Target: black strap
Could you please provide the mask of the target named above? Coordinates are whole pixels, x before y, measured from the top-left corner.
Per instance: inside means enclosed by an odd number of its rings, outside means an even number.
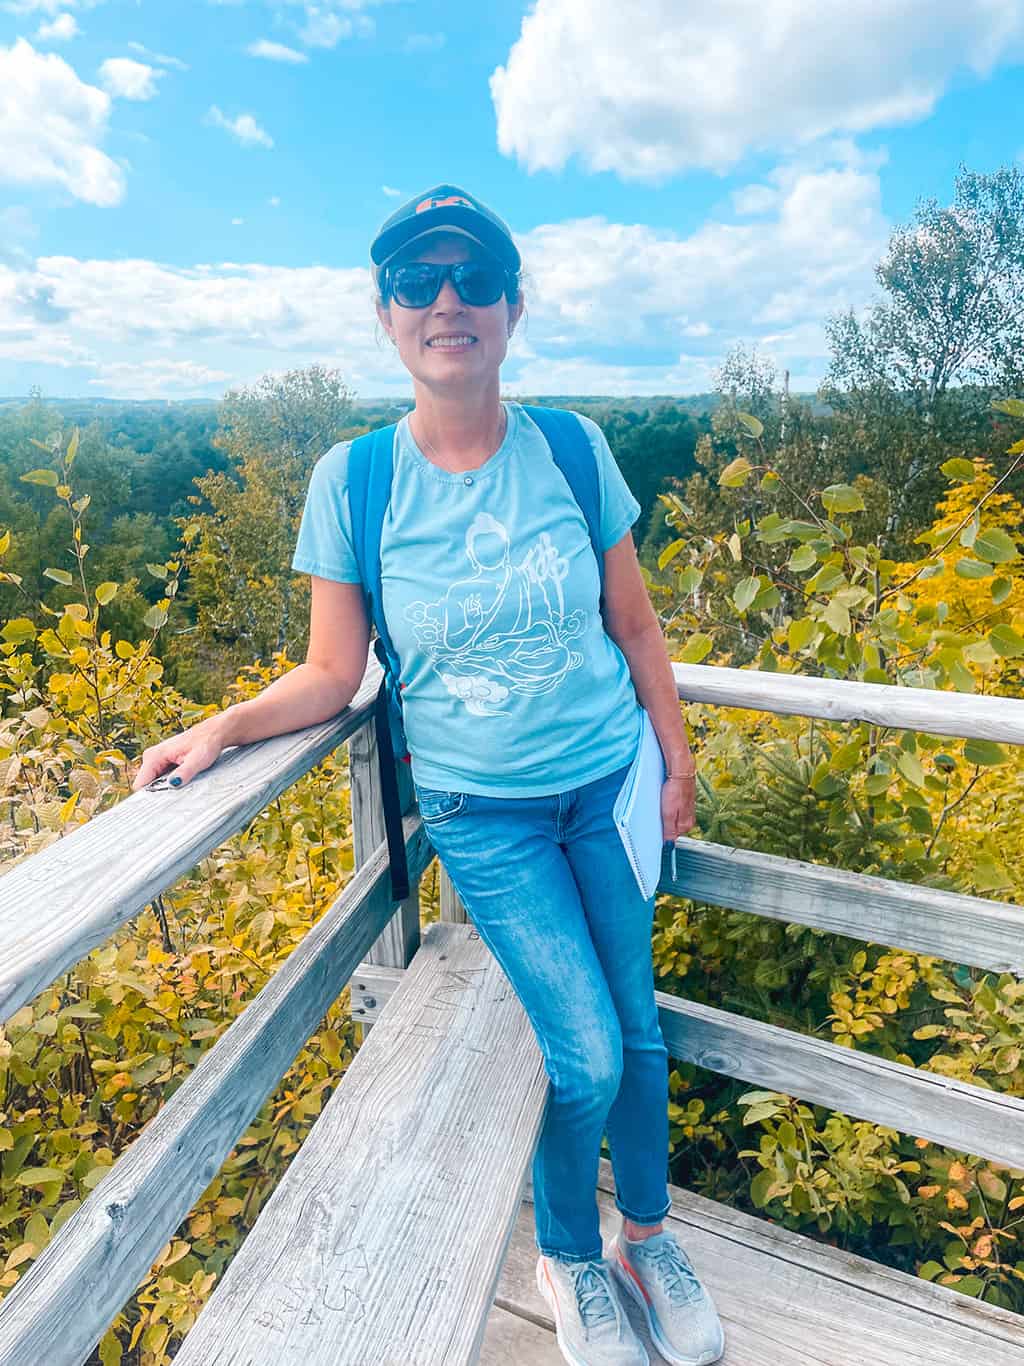
[[[392,903],[397,903],[406,899],[410,894],[408,870],[395,759],[391,735],[387,686],[388,679],[386,670],[379,687],[375,703],[374,713],[382,802],[389,856],[389,867]]]

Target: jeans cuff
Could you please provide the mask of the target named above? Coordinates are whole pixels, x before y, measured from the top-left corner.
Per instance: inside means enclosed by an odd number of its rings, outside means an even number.
[[[594,1253],[579,1256],[557,1250],[548,1250],[538,1244],[538,1251],[544,1256],[553,1260],[569,1263],[573,1263],[594,1260],[601,1260],[604,1255],[604,1249],[602,1244]]]
[[[635,1224],[643,1226],[653,1225],[662,1221],[668,1214],[672,1207],[671,1197],[661,1210],[653,1214],[640,1214],[625,1207],[615,1196],[615,1205],[623,1215]]]

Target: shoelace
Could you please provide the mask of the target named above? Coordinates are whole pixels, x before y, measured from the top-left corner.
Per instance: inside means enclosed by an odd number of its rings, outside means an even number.
[[[589,1261],[580,1263],[567,1263],[573,1283],[580,1314],[585,1331],[589,1334],[589,1328],[612,1317],[615,1321],[621,1337],[622,1329],[619,1304],[608,1282],[608,1272],[603,1262]],[[592,1315],[588,1320],[588,1313]]]
[[[663,1276],[666,1292],[672,1304],[681,1305],[698,1296],[692,1292],[701,1290],[697,1276],[674,1239],[668,1238],[652,1247],[647,1239],[639,1249],[640,1259],[647,1258]],[[632,1249],[634,1256],[638,1249]]]

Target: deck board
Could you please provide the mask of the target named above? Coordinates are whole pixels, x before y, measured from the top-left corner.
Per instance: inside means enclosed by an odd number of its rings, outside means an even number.
[[[1024,1318],[781,1228],[671,1185],[673,1208],[668,1220],[715,1298],[726,1330],[726,1351],[720,1366],[963,1366],[964,1361],[983,1361],[988,1366],[1020,1366],[1024,1359]],[[507,1366],[510,1318],[518,1319],[522,1335],[516,1360],[524,1366],[547,1366],[549,1360],[559,1361],[549,1309],[536,1288],[533,1212],[529,1182],[503,1266],[480,1357],[481,1366]],[[598,1196],[603,1236],[609,1241],[621,1220],[613,1204],[614,1185],[610,1165],[602,1158]],[[638,1310],[629,1303],[630,1320],[647,1347],[653,1366],[663,1366],[663,1360],[648,1338]],[[537,1346],[537,1323],[546,1326],[550,1342]]]

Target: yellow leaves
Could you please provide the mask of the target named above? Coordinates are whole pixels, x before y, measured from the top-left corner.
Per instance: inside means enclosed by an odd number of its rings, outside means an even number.
[[[957,1210],[966,1211],[968,1208],[968,1202],[962,1193],[958,1190],[954,1188],[949,1188],[946,1193],[946,1199],[947,1207],[951,1210]]]

